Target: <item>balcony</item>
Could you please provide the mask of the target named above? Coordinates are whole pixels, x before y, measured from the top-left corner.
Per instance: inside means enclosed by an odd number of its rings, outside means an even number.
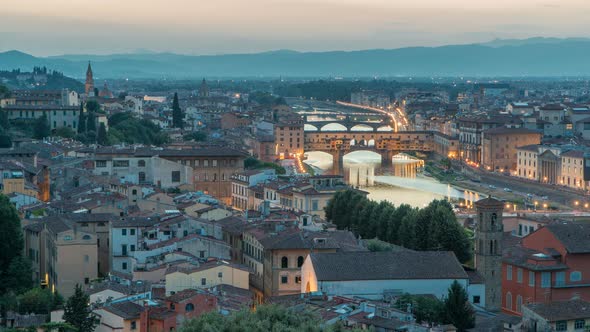
[[[569,288],[573,288],[590,287],[590,279],[584,279],[586,280],[574,281],[556,281],[552,284],[552,288],[559,289]]]

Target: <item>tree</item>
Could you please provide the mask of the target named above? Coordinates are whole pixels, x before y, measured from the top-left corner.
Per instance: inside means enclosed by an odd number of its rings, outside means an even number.
[[[178,128],[183,128],[183,118],[184,116],[180,107],[177,93],[175,93],[174,96],[173,100],[172,109],[173,127]]]
[[[19,290],[10,287],[16,287],[20,284],[29,285],[32,278],[32,274],[30,268],[30,263],[26,258],[22,256],[24,245],[20,219],[14,206],[9,200],[7,196],[0,194],[0,229],[2,230],[0,233],[0,294],[4,294],[8,290]]]
[[[101,122],[99,128],[97,135],[97,143],[101,145],[108,145],[108,141],[107,132],[105,124]]]
[[[295,312],[284,307],[273,305],[261,305],[256,308],[256,311],[246,310],[231,313],[229,316],[224,316],[216,312],[205,313],[197,318],[186,321],[179,332],[221,332],[240,331],[263,332],[275,331],[294,332],[304,331],[311,332],[325,332],[340,331],[340,326],[328,327],[322,325],[318,317],[312,313],[307,311],[299,311]],[[349,331],[359,331],[357,330],[346,330]]]
[[[60,127],[55,130],[55,134],[53,135],[65,138],[73,138],[77,135],[76,134],[72,128],[68,127]]]
[[[6,130],[10,129],[10,123],[8,117],[8,112],[5,112],[1,111],[2,108],[0,106],[0,127],[5,131],[8,131]]]
[[[35,120],[34,127],[34,138],[38,139],[42,139],[51,135],[51,129],[48,120],[47,116],[44,113],[43,115]]]
[[[21,314],[33,313],[40,314],[47,314],[56,308],[57,304],[60,304],[56,300],[56,296],[52,293],[50,289],[32,288],[17,297],[18,305],[18,309]]]
[[[85,116],[83,105],[80,105],[80,109],[78,121],[78,133],[80,133],[81,134],[86,132],[86,114]]]
[[[100,105],[97,101],[93,100],[90,100],[86,102],[86,109],[88,113],[96,113],[100,111]]]
[[[74,294],[68,299],[64,307],[64,312],[63,317],[64,321],[72,326],[79,332],[92,332],[98,323],[98,322],[89,305],[89,297],[82,289],[80,285],[76,285]]]
[[[475,313],[468,300],[468,295],[466,291],[459,282],[455,280],[448,290],[448,295],[444,302],[444,314],[447,321],[451,323],[461,332],[474,327],[475,325]]]
[[[86,131],[89,132],[91,131],[96,132],[96,118],[94,114],[95,113],[88,113],[86,117]]]

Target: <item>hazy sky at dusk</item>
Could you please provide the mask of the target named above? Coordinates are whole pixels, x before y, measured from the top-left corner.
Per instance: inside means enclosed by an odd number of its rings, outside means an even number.
[[[38,55],[53,55],[67,53],[107,53],[126,52],[142,49],[191,54],[243,53],[282,49],[291,49],[303,51],[349,50],[413,46],[429,46],[487,41],[497,38],[524,38],[536,36],[555,37],[590,37],[590,0],[332,0],[54,0],[3,0],[0,6],[0,51],[16,49]]]

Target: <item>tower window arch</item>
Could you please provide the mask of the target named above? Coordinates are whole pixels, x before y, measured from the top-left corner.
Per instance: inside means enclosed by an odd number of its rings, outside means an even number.
[[[509,292],[506,293],[505,305],[508,310],[512,310],[512,294]]]
[[[281,259],[281,268],[288,268],[288,258],[285,256],[284,255]]]
[[[490,225],[492,230],[494,229],[497,221],[497,215],[496,213],[492,213],[490,221]]]

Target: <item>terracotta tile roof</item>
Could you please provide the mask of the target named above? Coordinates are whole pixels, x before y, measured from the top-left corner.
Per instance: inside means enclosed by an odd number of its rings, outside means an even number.
[[[590,302],[579,300],[573,300],[569,301],[565,301],[531,304],[527,304],[526,307],[548,321],[551,322],[562,320],[589,319],[590,317]]]
[[[452,252],[440,251],[405,251],[403,252],[363,252],[331,253],[314,253],[310,254],[317,279],[323,281],[383,280],[404,279],[467,279],[468,275]]]

